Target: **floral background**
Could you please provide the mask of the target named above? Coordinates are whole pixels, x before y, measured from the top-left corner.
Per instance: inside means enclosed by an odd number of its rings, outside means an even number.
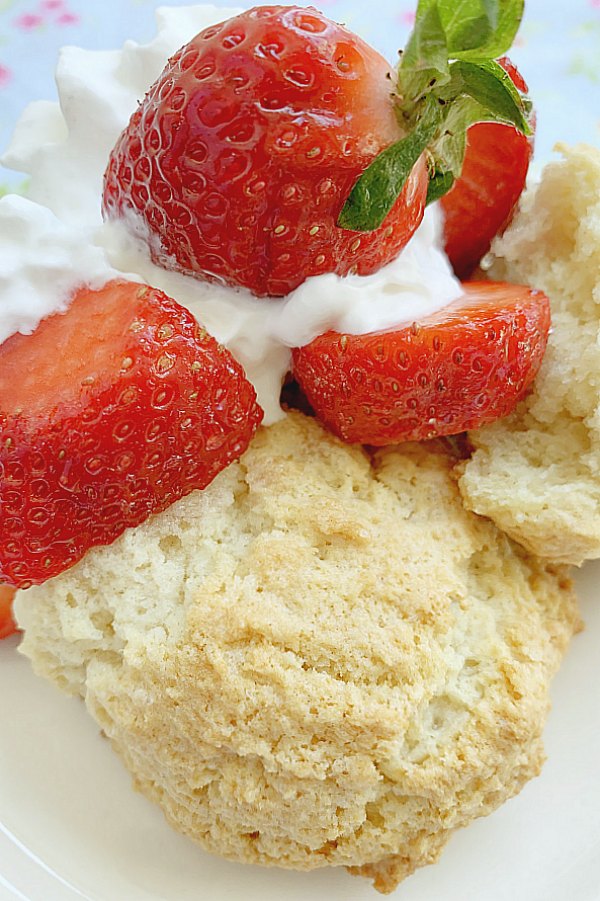
[[[154,8],[158,5],[178,5],[177,0],[65,0],[0,0],[0,149],[5,149],[20,111],[30,100],[55,98],[53,71],[59,46],[73,43],[92,49],[109,49],[119,46],[127,37],[146,42],[154,34]],[[537,109],[536,157],[539,164],[550,158],[555,141],[600,143],[600,0],[526,0],[526,13],[516,46],[511,54],[528,81]],[[412,21],[416,0],[313,0],[313,4],[359,33],[392,59],[404,42]],[[10,172],[0,166],[0,192],[20,187],[22,180],[18,173]],[[216,6],[234,5],[235,0],[229,0]],[[241,1],[247,7],[255,4]]]

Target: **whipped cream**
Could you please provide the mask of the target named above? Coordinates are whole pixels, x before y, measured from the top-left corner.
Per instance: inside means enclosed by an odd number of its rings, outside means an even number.
[[[52,313],[66,309],[76,286],[84,282],[94,289],[102,287],[109,279],[121,277],[120,273],[109,266],[103,251],[71,228],[65,225],[48,209],[18,195],[7,195],[0,199],[0,343],[17,332],[25,334],[33,332],[41,320]]]
[[[154,266],[138,229],[126,221],[103,223],[101,215],[102,179],[111,150],[142,97],[162,71],[168,58],[200,31],[241,11],[210,6],[192,6],[157,10],[158,35],[149,45],[139,45],[129,40],[119,51],[87,51],[71,47],[61,50],[56,76],[60,103],[38,102],[28,106],[18,124],[10,147],[2,159],[5,165],[30,174],[29,201],[13,197],[0,201],[0,263],[10,258],[0,281],[0,341],[16,331],[31,332],[45,315],[65,308],[74,290],[84,282],[95,288],[118,276],[143,281],[164,291],[187,308],[239,360],[256,389],[268,425],[282,416],[279,400],[282,381],[289,368],[292,347],[301,346],[329,329],[359,334],[411,323],[449,304],[462,292],[441,249],[441,213],[429,208],[422,225],[398,258],[370,277],[327,275],[313,276],[283,300],[259,300],[246,291],[204,282]]]

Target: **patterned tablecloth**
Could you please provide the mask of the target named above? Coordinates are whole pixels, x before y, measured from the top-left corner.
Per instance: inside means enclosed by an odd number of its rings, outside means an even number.
[[[539,164],[550,158],[555,141],[600,143],[600,0],[526,0],[526,15],[512,56],[528,81],[537,109],[536,158]],[[86,48],[107,49],[117,47],[127,38],[145,42],[154,34],[154,8],[158,5],[179,5],[175,0],[90,0],[0,0],[0,148],[6,147],[19,112],[30,100],[55,98],[53,74],[58,48],[64,44],[77,44]],[[416,0],[312,0],[328,15],[347,24],[392,59],[403,44],[411,24]],[[0,191],[20,186],[21,177],[0,167]],[[219,3],[215,5],[233,5],[235,0]],[[242,0],[242,6],[255,5]]]

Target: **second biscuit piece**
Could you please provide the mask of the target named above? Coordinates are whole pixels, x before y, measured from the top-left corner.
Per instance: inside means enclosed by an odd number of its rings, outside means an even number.
[[[546,292],[552,304],[552,329],[546,354],[533,391],[513,415],[469,435],[476,452],[466,466],[459,485],[468,508],[491,518],[497,525],[532,552],[559,562],[579,564],[587,559],[600,557],[600,151],[589,147],[563,148],[564,159],[545,168],[541,183],[524,196],[522,210],[507,233],[494,245],[498,258],[490,274],[495,278],[528,285]]]

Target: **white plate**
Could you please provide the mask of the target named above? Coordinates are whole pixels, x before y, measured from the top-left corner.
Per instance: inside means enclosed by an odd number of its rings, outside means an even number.
[[[69,699],[31,673],[28,662],[16,653],[16,641],[0,643],[0,901],[72,901],[79,898],[109,901],[300,901],[315,899],[337,901],[373,901],[377,897],[369,884],[338,869],[303,874],[235,865],[204,853],[168,827],[159,810],[131,790],[129,777],[78,699]],[[479,821],[453,837],[439,864],[421,870],[400,886],[393,898],[410,901],[599,901],[600,889],[600,563],[585,567],[577,578],[587,629],[575,639],[568,657],[553,686],[553,707],[546,733],[547,763],[541,775],[490,818]]]

